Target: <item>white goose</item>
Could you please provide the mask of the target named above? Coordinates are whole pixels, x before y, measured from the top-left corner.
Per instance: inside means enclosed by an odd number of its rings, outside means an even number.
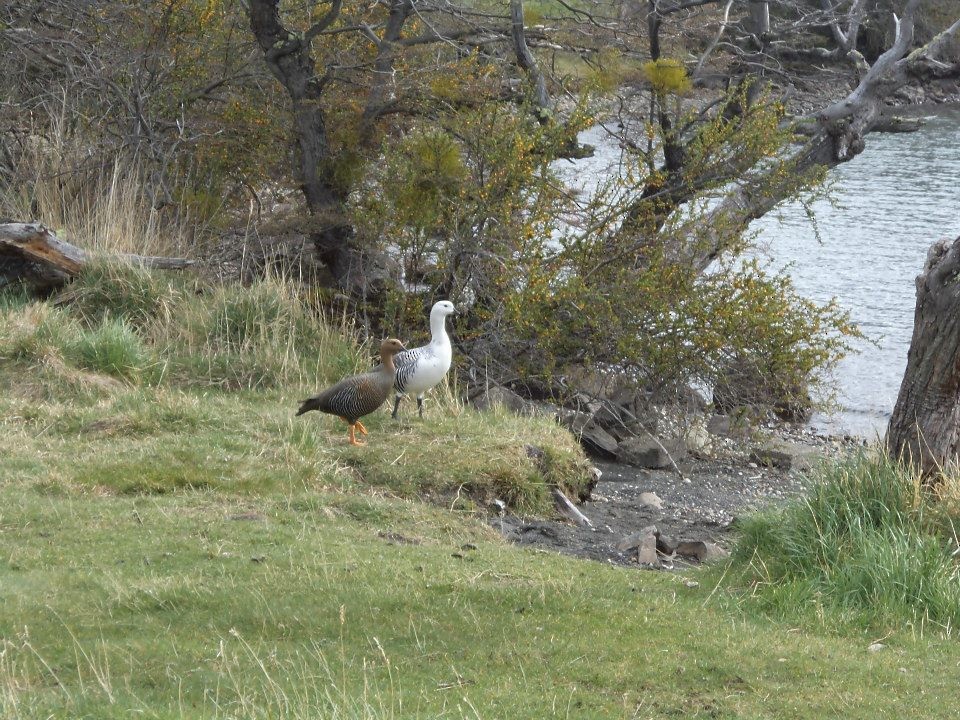
[[[452,346],[445,325],[446,317],[455,312],[455,307],[451,302],[444,300],[434,304],[430,314],[431,342],[427,345],[410,349],[397,354],[393,359],[397,369],[394,387],[397,393],[392,414],[393,419],[398,419],[398,410],[401,399],[406,395],[412,393],[416,394],[419,417],[423,417],[423,397],[426,392],[441,382],[449,369],[452,359]]]

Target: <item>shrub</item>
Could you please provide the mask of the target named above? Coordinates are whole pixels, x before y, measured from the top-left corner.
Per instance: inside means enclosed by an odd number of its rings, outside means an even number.
[[[862,457],[823,468],[810,496],[778,510],[758,514],[744,521],[733,557],[733,586],[749,590],[752,601],[774,614],[791,619],[831,610],[866,626],[914,624],[923,627],[932,626],[949,635],[960,621],[960,578],[955,558],[957,540],[943,506],[927,495],[916,475],[886,459]]]

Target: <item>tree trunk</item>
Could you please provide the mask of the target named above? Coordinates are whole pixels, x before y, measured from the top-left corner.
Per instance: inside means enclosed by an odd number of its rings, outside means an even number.
[[[923,272],[916,279],[917,297],[913,333],[905,372],[896,404],[888,425],[886,447],[891,457],[905,461],[918,468],[928,477],[934,476],[947,467],[956,467],[960,450],[960,237],[953,241],[941,240],[930,249]]]
[[[340,0],[334,0],[328,13],[303,34],[292,33],[282,24],[278,0],[250,0],[248,8],[251,29],[263,53],[267,66],[284,87],[290,97],[294,128],[299,152],[297,174],[309,211],[317,220],[312,236],[319,258],[330,270],[339,288],[352,295],[366,295],[372,290],[366,271],[366,256],[353,244],[354,232],[347,219],[346,203],[349,191],[334,179],[335,160],[329,145],[324,102],[324,94],[327,78],[317,74],[316,63],[311,53],[310,41],[337,20],[340,10]]]
[[[539,110],[538,120],[543,124],[549,121],[553,109],[545,79],[534,56],[527,45],[524,27],[524,13],[522,0],[511,0],[511,27],[513,43],[518,65],[527,75],[533,87],[533,100]]]
[[[761,39],[770,32],[770,25],[769,2],[765,0],[750,0],[749,5],[750,22],[751,30],[758,39]]]
[[[381,37],[377,39],[373,33],[367,38],[376,43],[377,53],[374,63],[374,75],[373,84],[364,109],[361,126],[361,132],[364,143],[371,143],[375,136],[376,121],[395,104],[396,76],[395,62],[399,48],[399,43],[404,26],[413,10],[413,0],[392,0],[389,15]]]

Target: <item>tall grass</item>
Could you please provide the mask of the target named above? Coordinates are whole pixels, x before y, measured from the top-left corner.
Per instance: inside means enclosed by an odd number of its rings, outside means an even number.
[[[361,349],[352,339],[351,328],[343,321],[334,321],[325,315],[313,295],[294,282],[278,277],[266,278],[250,286],[226,285],[200,289],[187,280],[123,264],[103,264],[94,266],[51,303],[30,303],[17,294],[0,301],[0,357],[27,364],[42,364],[54,358],[71,366],[126,379],[135,384],[165,383],[186,386],[213,386],[249,389],[288,386],[311,386],[348,374],[365,364]]]
[[[178,210],[158,202],[157,189],[150,191],[145,166],[136,155],[92,151],[99,145],[78,129],[70,114],[66,96],[59,107],[49,107],[47,117],[34,124],[7,153],[14,160],[6,181],[0,181],[0,216],[25,221],[38,221],[53,229],[66,240],[95,254],[190,255],[190,239],[196,236],[195,226]]]
[[[218,680],[204,691],[201,706],[171,692],[167,709],[171,717],[201,717],[213,720],[251,720],[267,718],[350,720],[385,720],[402,715],[396,676],[381,646],[381,659],[387,669],[386,687],[372,670],[363,666],[360,678],[351,677],[355,671],[345,665],[346,648],[338,647],[342,665],[336,667],[316,640],[292,651],[289,656],[279,657],[275,648],[257,640],[253,644],[233,629],[219,641]],[[0,640],[0,718],[26,718],[94,717],[88,712],[101,713],[107,708],[117,708],[118,715],[131,712],[151,716],[159,709],[131,693],[123,676],[128,668],[116,666],[116,651],[103,639],[85,645],[67,629],[64,641],[74,647],[76,670],[59,668],[56,660],[48,660],[25,631],[16,641]],[[44,692],[35,692],[35,678],[44,679]],[[175,676],[166,679],[182,686],[185,679]]]
[[[748,597],[766,611],[787,619],[829,615],[861,627],[891,628],[910,624],[921,632],[930,630],[950,636],[960,627],[960,570],[957,565],[958,541],[948,503],[931,495],[915,472],[884,457],[860,457],[820,469],[821,476],[808,497],[778,510],[762,513],[744,521],[733,559],[732,585],[748,589]]]

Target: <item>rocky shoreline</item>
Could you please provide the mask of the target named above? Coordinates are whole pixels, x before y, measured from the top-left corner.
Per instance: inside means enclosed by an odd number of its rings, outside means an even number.
[[[678,463],[680,473],[670,469],[643,469],[595,458],[601,475],[588,500],[577,506],[590,524],[578,523],[565,519],[527,519],[501,512],[489,520],[509,541],[522,545],[619,565],[664,569],[684,567],[727,554],[738,519],[744,514],[800,496],[810,487],[806,471],[821,459],[835,458],[862,448],[862,440],[810,435],[805,463],[793,469],[759,465],[746,455],[724,459],[688,458]]]

